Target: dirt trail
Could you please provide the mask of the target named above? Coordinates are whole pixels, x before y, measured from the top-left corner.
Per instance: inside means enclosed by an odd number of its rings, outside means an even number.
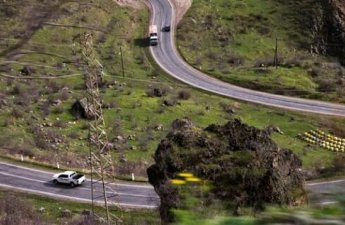
[[[114,0],[114,2],[121,6],[128,6],[136,9],[140,9],[144,7],[144,5],[143,0]]]
[[[177,25],[180,22],[184,15],[188,10],[191,6],[192,4],[192,0],[171,0],[175,8],[175,20]]]

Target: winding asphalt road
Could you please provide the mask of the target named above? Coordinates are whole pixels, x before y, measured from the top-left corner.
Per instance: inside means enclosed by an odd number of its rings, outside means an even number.
[[[55,186],[52,182],[53,173],[35,169],[8,164],[9,163],[0,162],[0,188],[12,190],[18,190],[27,193],[37,194],[39,195],[46,196],[58,199],[70,200],[80,202],[90,203],[91,201],[90,180],[86,180],[82,185],[74,188],[60,184]],[[127,208],[156,208],[159,203],[159,199],[151,185],[144,185],[120,183],[117,183],[112,185],[108,185],[107,197],[111,203]],[[103,200],[100,183],[95,192],[95,196],[101,197],[95,200],[100,204],[104,203]]]
[[[224,96],[254,103],[288,109],[321,114],[340,116],[345,116],[345,105],[335,104],[318,101],[296,98],[277,95],[260,92],[235,86],[221,81],[206,75],[195,69],[186,63],[177,52],[175,44],[174,35],[175,30],[173,29],[169,32],[158,32],[159,44],[150,48],[151,54],[160,67],[173,77],[181,81],[194,87]],[[171,24],[175,27],[174,15],[174,9],[169,0],[148,0],[151,4],[152,15],[151,24],[157,25],[158,29]]]
[[[172,76],[186,83],[198,88],[225,96],[246,101],[272,106],[289,109],[330,115],[345,116],[345,106],[334,104],[281,96],[259,92],[238,87],[220,81],[210,77],[196,70],[183,61],[176,50],[174,42],[174,31],[167,33],[159,32],[160,45],[150,48],[153,56],[159,65],[168,73]],[[82,202],[90,202],[90,181],[88,180],[81,186],[74,188],[61,185],[53,185],[51,181],[53,173],[9,164],[0,161],[0,188],[20,191],[47,196],[60,199],[67,199]],[[159,204],[159,199],[154,191],[152,186],[135,184],[115,183],[117,184],[111,185],[108,194],[110,202],[124,207],[135,208],[156,208]],[[311,196],[312,196],[312,203],[319,204],[329,204],[336,201],[337,195],[344,194],[345,186],[345,180],[332,181],[306,184]],[[172,20],[173,8],[168,0],[149,0],[152,5],[152,23],[160,27],[174,23]],[[98,201],[102,204],[102,196]],[[100,197],[102,192],[98,192]]]
[[[0,161],[0,189],[15,190],[59,199],[90,203],[91,196],[90,187],[90,181],[88,180],[80,186],[72,188],[64,185],[54,185],[52,182],[52,177],[53,173],[45,171],[10,164]],[[160,201],[152,186],[143,184],[142,185],[125,183],[118,183],[110,185],[111,191],[109,188],[107,194],[110,203],[118,205],[125,208],[141,208],[152,209],[158,207]],[[312,183],[308,183],[306,187],[309,193],[310,204],[322,205],[336,203],[338,196],[345,195],[345,179],[341,180]],[[102,196],[101,187],[97,188],[96,195],[98,196]],[[103,204],[102,197],[98,201],[99,204]]]

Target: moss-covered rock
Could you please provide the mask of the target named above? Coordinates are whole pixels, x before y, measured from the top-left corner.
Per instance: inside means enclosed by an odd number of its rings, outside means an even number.
[[[219,199],[234,210],[242,206],[251,207],[255,209],[261,209],[267,203],[282,205],[290,205],[299,204],[304,198],[304,178],[300,171],[301,161],[292,151],[279,148],[271,139],[268,131],[249,126],[238,120],[231,121],[224,125],[211,125],[204,129],[195,127],[189,119],[173,121],[172,130],[160,143],[154,157],[156,163],[148,169],[149,182],[153,185],[161,200],[160,211],[163,223],[167,223],[173,219],[170,209],[180,207],[179,189],[171,185],[170,179],[175,178],[178,172],[189,171],[199,177],[212,182],[213,188],[209,196],[215,199]]]

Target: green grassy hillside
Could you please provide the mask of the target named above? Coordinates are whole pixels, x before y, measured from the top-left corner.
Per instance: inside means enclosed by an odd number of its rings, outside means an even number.
[[[274,139],[283,147],[291,148],[302,157],[306,168],[331,165],[335,154],[313,146],[308,146],[294,137],[299,133],[318,127],[344,136],[344,119],[331,118],[284,111],[240,102],[224,98],[190,88],[173,80],[162,72],[153,62],[144,43],[148,26],[149,14],[147,8],[139,9],[120,7],[110,0],[56,1],[47,1],[33,0],[23,2],[18,0],[6,2],[0,5],[0,96],[0,155],[10,155],[18,158],[22,153],[25,159],[48,163],[55,165],[58,160],[65,168],[87,168],[88,145],[87,147],[88,121],[74,118],[70,111],[72,104],[77,100],[85,96],[83,80],[83,67],[80,63],[77,46],[72,39],[87,30],[94,32],[94,43],[100,61],[104,66],[106,84],[101,90],[105,105],[104,111],[109,139],[115,146],[112,150],[118,174],[129,175],[133,172],[139,176],[146,176],[146,167],[152,163],[152,156],[159,142],[168,132],[171,122],[177,118],[190,117],[196,125],[204,127],[212,123],[222,123],[233,117],[241,118],[246,123],[262,128],[271,125],[278,126],[285,135],[274,135]],[[122,48],[125,72],[123,77],[121,62],[120,46]],[[196,1],[192,11],[202,5],[200,1]],[[152,97],[158,89],[163,97]],[[191,21],[191,13],[184,21]],[[315,84],[310,80],[310,86]]]
[[[8,191],[2,191],[0,194],[0,215],[1,217],[0,224],[13,225],[22,225],[26,224],[45,225],[49,224],[54,225],[62,224],[69,225],[99,225],[105,224],[97,221],[92,221],[90,217],[87,217],[87,213],[91,213],[91,205],[89,204],[57,200],[29,194],[20,193],[16,193]],[[128,210],[110,207],[110,212],[113,218],[117,218],[123,222],[120,224],[129,225],[156,225],[160,224],[160,219],[156,212],[152,210]],[[105,214],[104,208],[96,205],[95,210],[95,214],[104,218]]]
[[[344,81],[345,69],[333,58],[315,54],[314,41],[322,35],[316,32],[319,16],[322,20],[322,15],[318,15],[320,6],[317,1],[309,0],[298,1],[262,0],[194,0],[191,8],[178,26],[177,33],[178,48],[184,58],[193,66],[213,76],[228,82],[245,87],[279,94],[331,101],[344,103],[345,79]],[[278,68],[274,68],[276,37],[278,41]]]

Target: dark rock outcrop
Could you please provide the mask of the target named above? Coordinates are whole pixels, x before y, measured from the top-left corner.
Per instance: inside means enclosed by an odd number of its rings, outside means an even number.
[[[29,76],[33,74],[34,72],[35,74],[35,69],[32,68],[32,67],[25,65],[27,66],[25,66],[20,70],[20,74],[25,76]]]
[[[345,66],[345,2],[342,0],[320,0],[315,2],[314,7],[312,32],[314,41],[312,50],[317,53],[330,55],[338,57],[341,63]]]
[[[163,224],[167,224],[174,219],[170,209],[180,207],[179,189],[170,184],[170,178],[175,178],[177,173],[184,171],[189,171],[201,178],[211,181],[214,187],[210,194],[215,199],[219,199],[234,210],[242,206],[247,206],[259,209],[263,207],[265,203],[269,203],[281,205],[292,205],[301,203],[304,199],[304,179],[300,170],[301,162],[296,155],[289,150],[279,148],[271,139],[267,131],[257,129],[244,124],[238,120],[231,121],[224,125],[211,125],[205,129],[197,128],[187,119],[173,121],[172,130],[160,143],[154,157],[156,163],[147,169],[149,181],[155,188],[161,200],[160,212]]]
[[[92,120],[96,119],[96,114],[95,116],[92,110],[91,110],[89,105],[87,101],[87,98],[82,98],[84,99],[76,100],[73,104],[71,110],[72,115],[76,117],[77,119],[81,118],[85,119]]]

